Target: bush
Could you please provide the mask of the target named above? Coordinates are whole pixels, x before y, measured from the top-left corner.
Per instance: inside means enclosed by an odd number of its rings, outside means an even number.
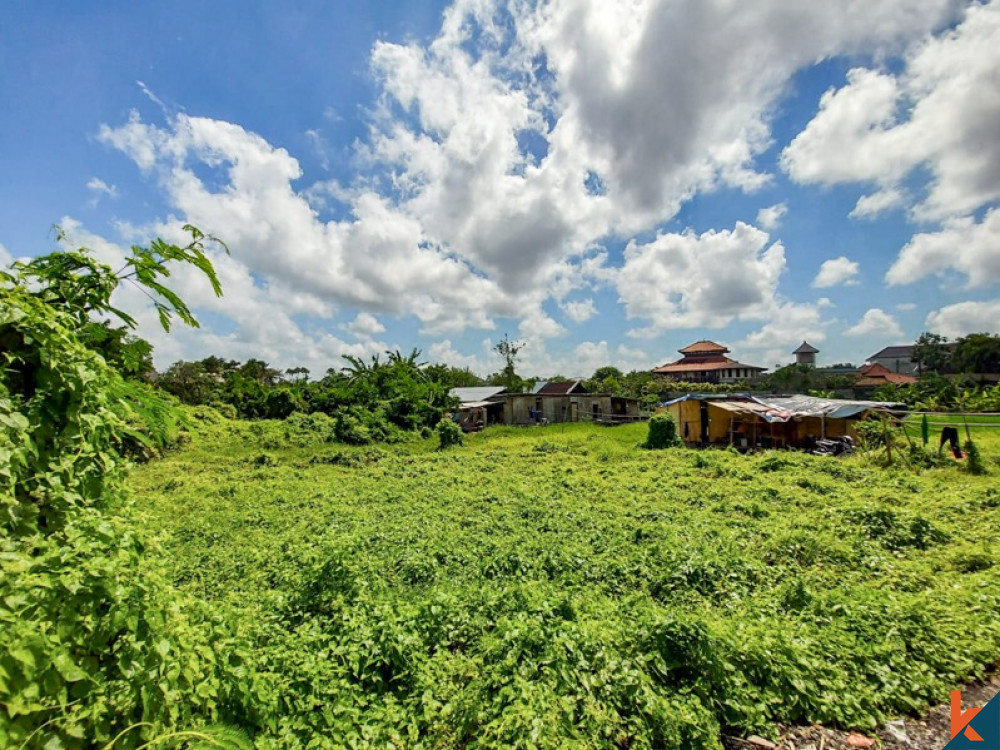
[[[677,446],[680,442],[678,437],[676,423],[670,414],[656,414],[650,418],[648,436],[644,447],[648,449],[662,449]]]
[[[966,468],[969,473],[976,475],[981,475],[986,473],[986,467],[982,460],[978,447],[974,442],[970,440],[965,443],[964,447],[966,455]]]
[[[221,719],[239,720],[243,678],[237,675],[241,657],[220,621],[168,584],[154,562],[144,558],[145,541],[128,531],[109,508],[120,509],[125,501],[124,480],[127,464],[121,453],[167,438],[181,418],[163,398],[151,398],[145,386],[124,383],[119,375],[77,340],[75,319],[32,295],[22,286],[10,286],[0,299],[0,336],[9,366],[0,370],[0,676],[0,746],[103,747],[127,726],[135,729],[120,746],[134,746],[173,727],[191,727]]]
[[[439,448],[443,450],[463,443],[464,437],[460,426],[450,419],[442,419],[438,424],[436,429],[439,437]]]

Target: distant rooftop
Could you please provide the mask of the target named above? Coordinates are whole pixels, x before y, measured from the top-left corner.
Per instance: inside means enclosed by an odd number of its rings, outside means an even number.
[[[694,354],[723,353],[729,352],[729,349],[717,343],[706,340],[701,340],[679,350],[681,354]]]
[[[450,389],[450,395],[463,403],[484,401],[494,396],[504,393],[507,389],[502,386],[483,386],[479,387],[458,387]]]
[[[544,396],[553,395],[566,395],[572,393],[587,393],[587,389],[582,384],[581,379],[552,383],[546,383],[533,393]]]
[[[911,359],[914,349],[914,345],[898,345],[886,347],[868,358],[870,360],[885,358]]]
[[[819,352],[819,350],[809,344],[804,340],[803,342],[797,349],[792,352],[794,354],[814,354]]]

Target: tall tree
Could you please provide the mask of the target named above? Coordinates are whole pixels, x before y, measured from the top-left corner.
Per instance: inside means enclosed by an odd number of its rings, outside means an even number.
[[[492,348],[503,358],[504,366],[498,377],[499,383],[512,392],[517,392],[523,389],[524,381],[517,375],[516,368],[519,354],[526,345],[524,341],[513,340],[505,333],[503,339]]]
[[[950,368],[951,352],[947,338],[932,332],[922,332],[914,344],[912,360],[917,363],[921,372],[928,371],[942,373],[948,372]]]
[[[965,373],[1000,373],[1000,336],[983,333],[974,333],[961,338],[956,342],[952,358],[952,365],[955,371]]]

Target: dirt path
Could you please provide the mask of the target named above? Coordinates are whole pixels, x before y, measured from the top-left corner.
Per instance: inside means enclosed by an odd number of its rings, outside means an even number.
[[[853,733],[830,729],[820,726],[787,728],[783,730],[780,741],[773,743],[755,737],[746,739],[724,738],[724,744],[728,750],[842,750],[846,748],[875,748],[879,750],[940,750],[950,741],[950,711],[948,703],[942,703],[920,718],[904,717],[888,722],[880,727],[873,733]],[[1000,675],[995,675],[984,683],[968,685],[963,690],[963,707],[983,706],[1000,691]]]

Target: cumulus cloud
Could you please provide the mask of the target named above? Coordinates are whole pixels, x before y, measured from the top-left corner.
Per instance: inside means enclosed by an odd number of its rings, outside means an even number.
[[[912,283],[930,275],[940,275],[952,269],[966,275],[968,287],[980,287],[1000,282],[1000,209],[991,209],[978,224],[971,216],[946,222],[940,231],[914,235],[904,247],[886,275],[886,280],[891,286]]]
[[[849,260],[845,255],[823,262],[817,275],[811,285],[816,288],[827,288],[842,284],[849,285],[857,283],[856,277],[859,271],[859,263]]]
[[[613,365],[624,371],[636,369],[648,369],[657,364],[656,353],[640,349],[632,348],[620,344],[614,347],[610,346],[607,341],[603,340],[597,342],[589,341],[582,342],[575,346],[569,359],[574,369],[570,376],[589,377],[601,366]]]
[[[985,332],[996,333],[1000,328],[1000,298],[988,301],[967,301],[947,306],[932,312],[926,317],[926,329],[950,338],[958,338],[972,333]]]
[[[2,243],[0,243],[0,268],[4,268],[8,266],[13,262],[13,258]]]
[[[479,354],[468,355],[457,350],[450,339],[445,339],[431,344],[427,350],[427,354],[432,361],[446,364],[453,367],[466,368],[483,377],[490,372],[498,369],[495,359],[496,355],[492,353],[492,342],[488,339],[483,340],[481,344],[481,350]]]
[[[561,307],[566,316],[574,322],[579,323],[585,322],[594,316],[597,312],[593,299],[588,298],[581,300],[564,302]]]
[[[903,205],[906,199],[904,192],[896,187],[889,187],[871,194],[860,197],[855,206],[849,214],[850,218],[863,219],[872,219],[886,212]]]
[[[304,177],[298,159],[236,123],[169,113],[166,126],[149,124],[133,113],[123,125],[101,127],[100,140],[125,153],[167,193],[171,218],[140,229],[142,235],[172,231],[184,220],[225,238],[234,254],[223,262],[229,283],[253,300],[237,313],[237,332],[217,336],[217,345],[239,336],[267,347],[281,360],[298,365],[296,345],[339,353],[352,346],[317,334],[339,310],[417,318],[424,336],[456,335],[469,328],[491,330],[498,318],[513,318],[536,352],[566,330],[544,310],[560,308],[573,321],[595,313],[572,295],[604,283],[615,286],[630,318],[646,319],[652,331],[691,326],[722,326],[733,320],[760,320],[788,306],[778,295],[778,280],[785,266],[784,248],[761,230],[739,223],[731,230],[659,235],[653,242],[628,241],[663,226],[692,197],[727,186],[753,192],[771,180],[754,162],[771,144],[770,120],[797,70],[839,54],[880,55],[895,53],[951,20],[953,0],[806,5],[790,0],[735,5],[724,0],[557,0],[536,4],[459,0],[445,11],[441,32],[430,42],[375,43],[369,65],[379,95],[354,157],[360,169],[356,179],[297,187]],[[623,264],[616,268],[599,248],[610,238],[628,243]],[[909,81],[886,81],[884,103],[915,90]],[[771,228],[781,219],[783,203],[763,210],[758,223]],[[334,200],[344,218],[325,222],[318,213]],[[248,316],[275,312],[255,333]],[[228,316],[213,300],[198,295],[193,301]],[[319,130],[305,136],[321,148]],[[893,122],[886,103],[883,123]]]
[[[966,5],[966,16],[957,28],[916,46],[907,54],[903,71],[899,75],[860,67],[849,72],[847,86],[824,93],[818,114],[781,154],[781,165],[796,181],[829,184],[860,181],[882,185],[885,190],[860,201],[854,212],[861,216],[896,204],[895,186],[916,167],[924,164],[931,175],[927,196],[914,210],[921,218],[936,219],[959,216],[1000,197],[1000,139],[996,139],[996,124],[1000,118],[1000,2]]]
[[[781,218],[787,213],[787,205],[784,203],[780,203],[759,210],[756,217],[756,223],[762,228],[767,231],[772,231],[777,228],[780,223]]]
[[[871,308],[866,312],[858,323],[843,332],[848,336],[862,336],[875,335],[892,338],[898,338],[902,336],[903,332],[895,318],[891,315],[878,308]]]
[[[378,334],[385,332],[386,328],[374,315],[366,312],[361,312],[356,316],[354,320],[342,327],[359,338],[370,338]]]
[[[787,357],[788,353],[805,339],[818,344],[826,339],[825,328],[827,324],[822,320],[822,309],[830,305],[829,300],[823,298],[815,304],[799,303],[783,303],[774,312],[773,319],[768,321],[759,329],[750,333],[738,345],[744,349],[763,350],[772,358],[780,351],[781,355]]]
[[[628,317],[648,319],[655,330],[704,326],[721,327],[736,319],[760,319],[774,309],[778,280],[785,267],[784,249],[780,242],[769,244],[769,234],[739,221],[732,230],[662,234],[646,245],[631,241],[624,252],[624,263],[617,276],[616,284],[620,301],[624,303]],[[649,332],[642,329],[632,334],[645,336]]]

